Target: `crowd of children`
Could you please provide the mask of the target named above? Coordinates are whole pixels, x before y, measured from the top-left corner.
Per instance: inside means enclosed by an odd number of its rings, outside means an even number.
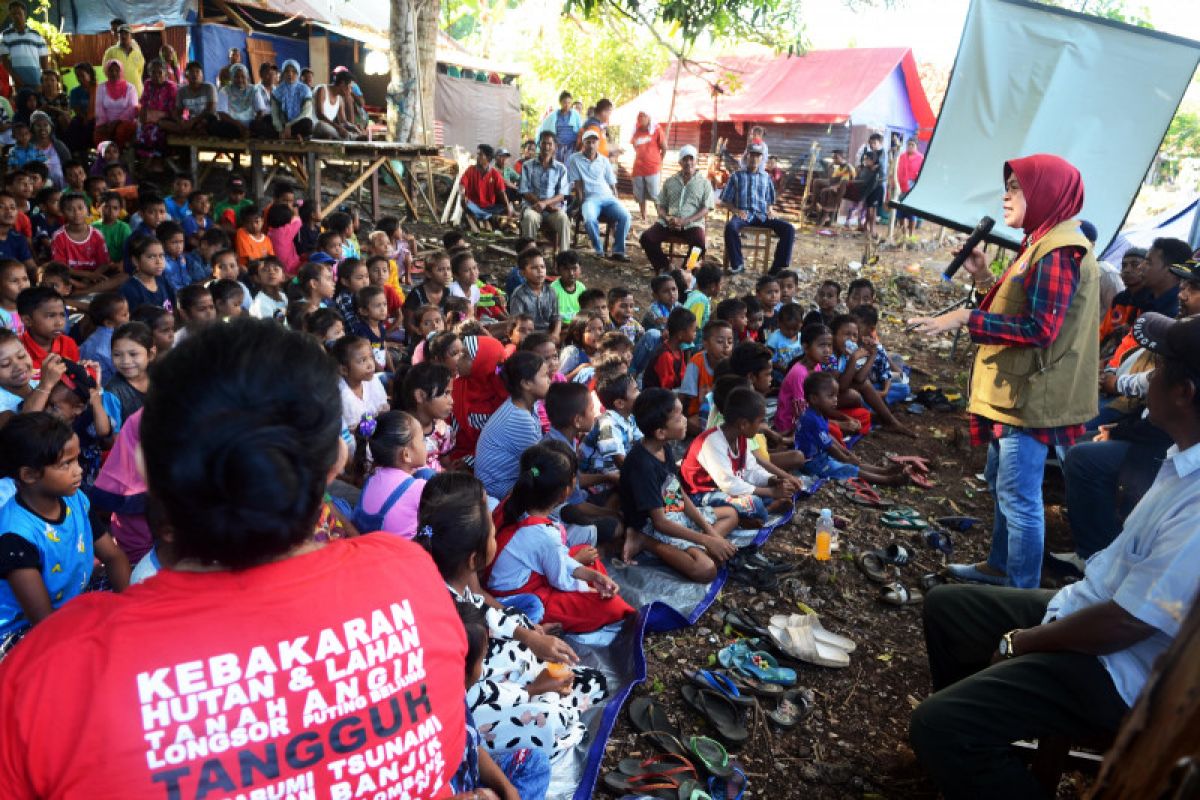
[[[572,251],[548,259],[532,241],[520,240],[515,268],[494,286],[459,232],[447,233],[442,250],[421,256],[396,219],[383,219],[365,236],[355,215],[336,211],[315,228],[288,185],[277,189],[264,212],[235,177],[217,203],[182,176],[166,198],[142,191],[133,210],[116,192],[56,194],[57,227],[44,259],[17,226],[19,198],[0,192],[0,431],[6,518],[24,515],[0,535],[12,546],[0,560],[0,648],[6,651],[53,611],[95,585],[92,554],[103,560],[105,585],[120,592],[136,566],[139,577],[171,565],[171,547],[147,535],[145,487],[129,479],[131,459],[104,456],[136,445],[139,415],[169,350],[217,322],[249,316],[292,329],[317,341],[336,367],[343,439],[353,456],[337,478],[353,503],[327,498],[317,532],[322,541],[377,530],[424,543],[460,605],[470,638],[473,624],[486,631],[469,672],[468,704],[480,753],[478,771],[523,776],[546,769],[584,735],[578,714],[607,693],[602,675],[575,665],[574,652],[546,630],[596,631],[634,614],[603,566],[605,556],[631,561],[646,551],[692,581],[709,582],[736,551],[728,538],[733,529],[762,526],[772,512],[789,508],[804,475],[897,483],[906,479],[898,469],[858,463],[847,446],[873,423],[900,428],[887,405],[908,392],[878,337],[874,289],[865,279],[851,284],[849,314],[840,309],[840,286],[822,283],[812,306],[800,305],[795,272],[764,276],[747,297],[725,297],[722,270],[709,264],[653,278],[651,306],[641,315],[630,288],[587,289]],[[535,752],[534,759],[507,759],[514,750]]]

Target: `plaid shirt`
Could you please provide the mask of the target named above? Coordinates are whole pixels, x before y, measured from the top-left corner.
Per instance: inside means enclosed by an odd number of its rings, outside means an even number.
[[[748,211],[751,221],[759,221],[767,218],[770,207],[776,200],[774,184],[763,171],[752,173],[742,170],[732,174],[721,194],[721,201],[733,205],[738,209]]]
[[[526,163],[522,170],[519,185],[519,191],[522,195],[533,194],[542,200],[561,195],[565,198],[570,195],[570,185],[568,179],[566,167],[560,162],[552,161],[550,167],[543,167],[539,161],[535,159]]]
[[[1021,315],[1002,315],[987,311],[993,294],[989,293],[979,309],[972,310],[966,328],[975,343],[1021,347],[1047,348],[1059,334],[1078,284],[1083,251],[1077,248],[1065,247],[1052,250],[1019,278],[1028,299],[1029,310]],[[1020,429],[1046,446],[1071,446],[1084,433],[1084,424],[1052,428]],[[978,415],[971,415],[970,422],[972,444],[986,444],[995,438],[1000,438],[1006,427]]]

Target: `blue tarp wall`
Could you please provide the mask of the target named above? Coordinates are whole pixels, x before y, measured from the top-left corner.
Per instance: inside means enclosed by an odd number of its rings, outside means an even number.
[[[110,31],[110,21],[115,18],[122,18],[134,24],[147,25],[162,21],[167,27],[191,24],[195,19],[194,14],[189,8],[189,0],[56,0],[52,3],[51,18],[61,17],[63,30],[68,33],[85,34],[95,34]]]
[[[192,28],[192,57],[203,65],[206,80],[215,83],[220,70],[228,64],[228,52],[232,47],[242,50],[244,64],[250,64],[246,46],[247,36],[240,28],[208,24]],[[249,38],[270,41],[276,54],[276,63],[280,65],[288,59],[295,59],[303,68],[309,66],[309,50],[307,41],[255,32]],[[252,76],[252,82],[257,80],[257,76]]]

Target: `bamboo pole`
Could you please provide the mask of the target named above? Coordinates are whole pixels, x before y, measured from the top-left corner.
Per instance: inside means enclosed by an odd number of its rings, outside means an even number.
[[[814,139],[810,147],[810,153],[804,191],[801,198],[798,231],[802,231],[806,221],[806,206],[810,191],[813,178],[813,174],[817,158],[820,148],[819,141]]]

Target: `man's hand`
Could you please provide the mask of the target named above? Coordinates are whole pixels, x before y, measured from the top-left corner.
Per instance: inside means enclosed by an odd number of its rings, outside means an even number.
[[[987,266],[987,262],[982,243],[976,246],[968,256],[963,265],[964,269],[976,279],[988,273]],[[962,248],[960,248],[954,252],[955,257],[961,253]]]
[[[1100,391],[1105,394],[1112,395],[1117,394],[1117,375],[1113,372],[1106,372],[1100,377],[1099,384]]]
[[[748,220],[749,216],[749,212],[743,209],[739,209],[735,211],[735,215],[740,219],[744,220]]]

